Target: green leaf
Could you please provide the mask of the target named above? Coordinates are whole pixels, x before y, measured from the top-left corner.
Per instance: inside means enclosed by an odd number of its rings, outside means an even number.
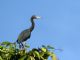
[[[47,51],[46,48],[41,48],[42,51],[45,52]]]
[[[26,54],[25,56],[22,57],[18,60],[24,60],[26,58]]]
[[[35,60],[34,57],[31,57],[31,60]]]
[[[44,45],[42,45],[42,47],[47,49],[48,48]]]
[[[55,49],[55,48],[49,45],[46,47],[49,49]]]
[[[2,45],[1,47],[0,45],[0,49],[3,49]]]
[[[57,58],[55,54],[53,53],[51,56],[52,60],[57,60]]]
[[[41,58],[44,54],[44,52],[40,52],[40,56]]]
[[[26,48],[30,48],[30,46],[29,45],[25,45]]]
[[[39,52],[35,51],[33,53],[35,56],[36,57],[40,58]]]
[[[3,60],[1,56],[0,55],[0,60]]]
[[[7,42],[2,42],[1,45],[6,45],[7,46],[11,44],[10,42],[6,41]]]
[[[31,60],[31,58],[32,57],[28,56],[27,60]]]

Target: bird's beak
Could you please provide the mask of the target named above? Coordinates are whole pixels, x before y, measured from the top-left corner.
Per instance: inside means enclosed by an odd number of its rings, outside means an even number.
[[[36,16],[37,20],[38,19],[42,18],[40,16]]]

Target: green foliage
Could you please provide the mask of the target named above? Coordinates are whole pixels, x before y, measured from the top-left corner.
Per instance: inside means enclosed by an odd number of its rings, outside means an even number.
[[[8,42],[4,42],[0,43],[0,60],[48,60],[48,57],[51,57],[52,59],[53,60],[57,60],[56,55],[52,52],[50,51],[53,50],[54,50],[54,48],[48,45],[49,46],[42,45],[42,47],[40,48],[33,48],[32,50],[28,51],[26,50],[30,47],[26,45],[25,44],[25,48],[23,49],[16,48],[16,44]]]

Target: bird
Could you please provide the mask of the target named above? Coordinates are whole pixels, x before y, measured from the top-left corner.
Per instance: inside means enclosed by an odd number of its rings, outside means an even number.
[[[31,24],[30,28],[23,30],[19,35],[16,42],[19,44],[19,48],[22,48],[20,47],[24,48],[24,46],[22,42],[24,42],[28,40],[31,36],[31,33],[34,29],[35,25],[34,20],[41,18],[40,16],[32,15],[31,19],[30,17]]]

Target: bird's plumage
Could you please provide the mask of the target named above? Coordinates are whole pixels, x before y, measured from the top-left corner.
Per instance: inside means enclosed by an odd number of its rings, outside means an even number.
[[[17,42],[20,43],[25,41],[30,38],[31,34],[30,30],[29,29],[25,29],[27,30],[22,31],[18,37]]]

